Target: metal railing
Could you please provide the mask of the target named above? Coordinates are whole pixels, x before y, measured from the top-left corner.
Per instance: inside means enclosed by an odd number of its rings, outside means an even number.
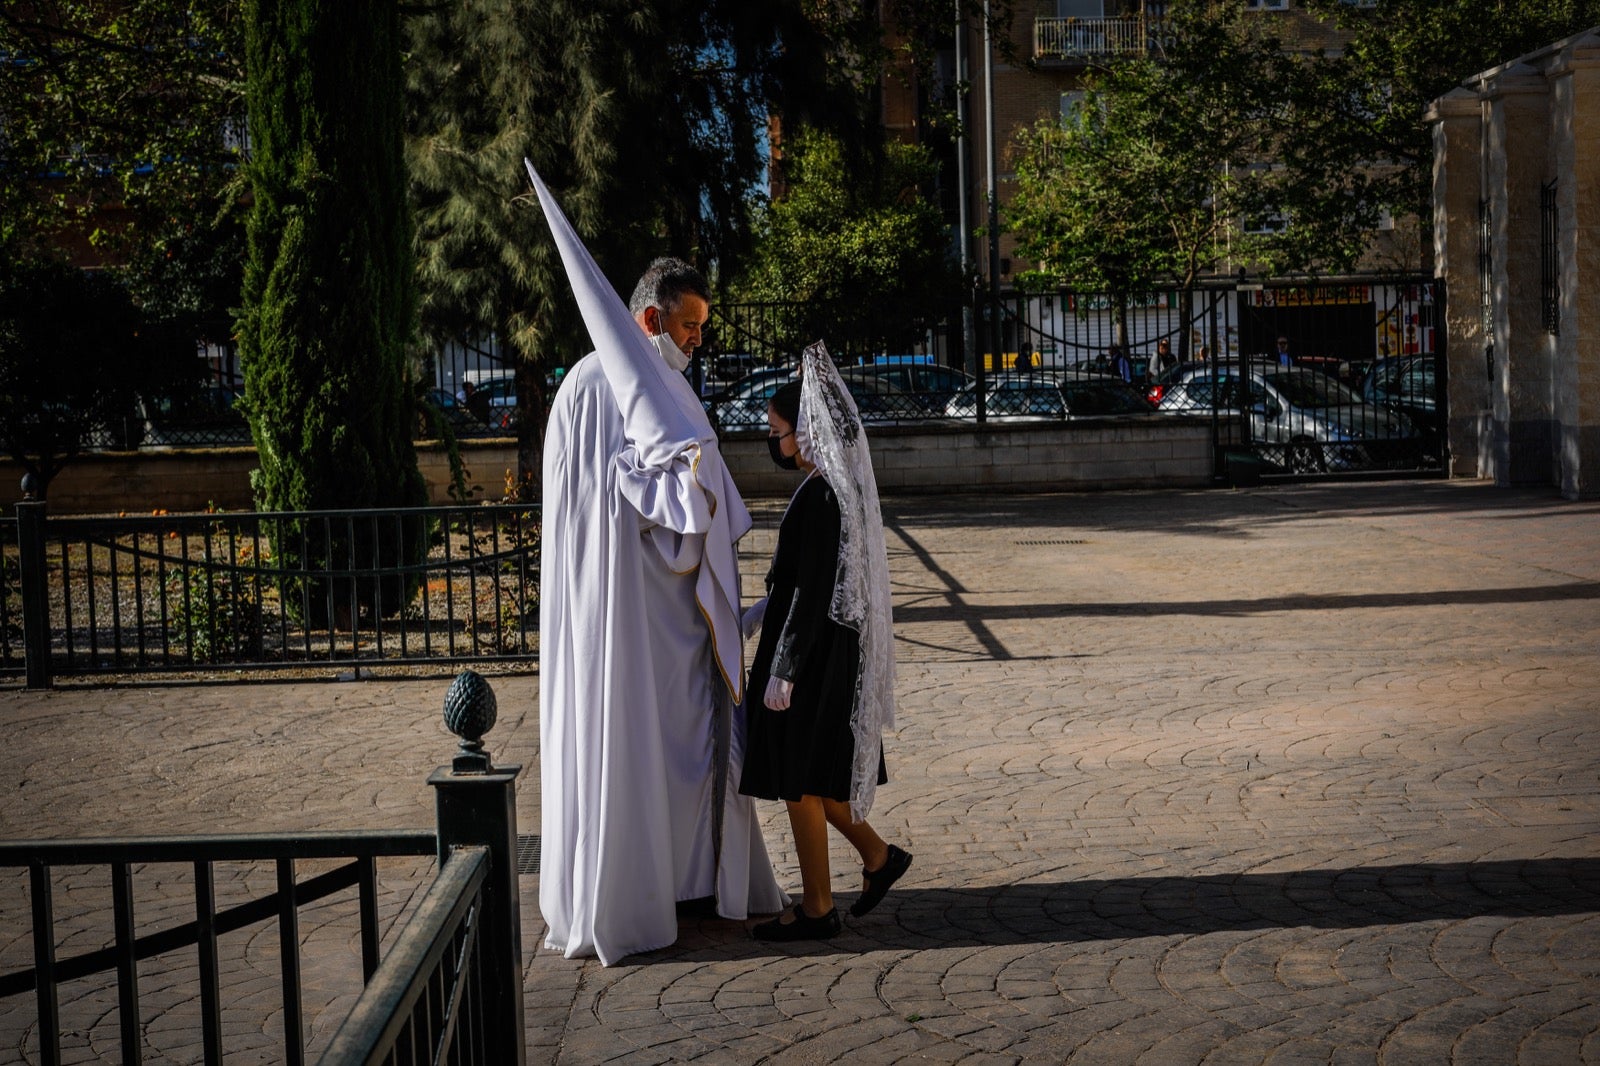
[[[331,1066],[384,1062],[519,1064],[524,1055],[515,787],[520,765],[492,766],[480,739],[496,720],[494,695],[482,678],[463,673],[446,700],[445,724],[463,741],[454,759],[427,779],[436,791],[437,831],[312,832],[101,839],[0,841],[0,868],[27,868],[33,966],[0,975],[0,1000],[34,993],[39,1063],[55,1066],[63,1061],[62,987],[72,982],[74,1006],[90,1035],[110,1018],[95,1005],[93,978],[115,972],[119,1058],[125,1065],[143,1062],[150,1024],[141,1007],[140,964],[192,946],[198,963],[193,986],[177,981],[200,1008],[199,1057],[209,1066],[223,1062],[229,1034],[259,1029],[273,1016],[281,1017],[282,1047],[277,1059],[295,1066],[307,1061],[300,911],[315,902],[356,887],[362,993],[318,1061]],[[218,938],[274,920],[277,924],[281,1013],[255,1003],[266,1015],[234,1030],[224,1025],[224,1010],[249,1009],[224,1000],[224,960]],[[388,952],[381,953],[376,858],[432,855],[440,870]],[[160,863],[192,866],[192,919],[140,934],[135,920],[135,880]],[[111,887],[111,943],[62,958],[57,945],[86,938],[81,904],[65,933],[56,919],[56,888],[101,902],[82,874],[62,869],[106,867]],[[275,865],[275,891],[219,910],[216,865],[263,863]],[[144,977],[159,980],[159,1015],[171,1013],[173,974],[152,974],[148,965]],[[296,861],[352,860],[299,881]]]
[[[18,523],[16,517],[0,515],[0,673],[5,673],[5,666],[22,661],[24,652],[21,622],[22,614],[22,597],[18,551]]]
[[[14,620],[9,610],[20,601],[30,686],[47,684],[52,676],[114,673],[287,667],[314,663],[349,666],[530,659],[535,653],[538,601],[538,514],[536,508],[515,504],[377,510],[80,517],[49,517],[41,503],[19,503],[13,541],[0,529],[5,581],[0,596],[0,623]],[[11,673],[20,665],[10,643],[1,646]]]
[[[482,951],[482,914],[490,861],[487,847],[456,848],[390,951],[388,962],[368,986],[319,1062],[324,1064],[437,1063],[495,1063],[489,1055],[493,1019],[486,1017],[485,986],[495,975],[486,973],[486,953]]]
[[[1142,16],[1109,16],[1105,17],[1041,17],[1034,20],[1034,58],[1040,60],[1092,59],[1125,56],[1139,56],[1154,50],[1156,43],[1151,34],[1158,28]]]
[[[353,886],[357,887],[363,978],[370,978],[379,964],[376,858],[431,855],[438,848],[435,835],[424,830],[362,833],[316,833],[0,842],[0,867],[27,867],[33,931],[34,966],[0,976],[0,999],[33,991],[36,1000],[41,1062],[47,1066],[61,1062],[59,988],[64,983],[115,970],[123,1063],[141,1062],[138,963],[175,950],[194,946],[198,955],[202,1049],[206,1063],[221,1062],[223,1032],[217,937],[277,918],[279,933],[285,1062],[295,1064],[305,1061],[298,920],[299,909]],[[52,871],[58,867],[109,866],[114,943],[108,947],[58,959]],[[157,863],[193,864],[194,921],[135,936],[134,896],[136,867]],[[277,892],[221,911],[217,910],[215,864],[271,861],[276,865]],[[296,881],[295,860],[349,858],[353,861],[302,882]]]
[[[999,351],[981,350],[966,358],[949,332],[929,331],[930,343],[907,354],[871,352],[867,368],[833,350],[868,425],[967,424],[981,420],[1050,422],[1092,417],[1204,413],[1212,416],[1219,473],[1227,455],[1248,451],[1264,462],[1268,472],[1301,475],[1367,470],[1441,471],[1443,465],[1445,393],[1443,361],[1435,358],[1442,334],[1438,284],[1431,278],[1387,276],[1252,282],[1218,277],[1187,291],[1160,291],[1119,296],[1089,292],[1006,293],[996,304],[975,307],[976,336],[988,338],[990,315],[998,316]],[[1279,337],[1289,339],[1290,362],[1297,371],[1312,373],[1319,409],[1306,413],[1277,400],[1277,414],[1238,409],[1234,397],[1212,389],[1203,401],[1184,404],[1164,395],[1180,376],[1209,363],[1276,363]],[[771,354],[772,367],[706,399],[713,422],[722,432],[765,432],[766,400],[784,378],[788,348],[740,336],[749,351]],[[771,309],[736,306],[713,311],[730,316],[715,341],[765,320]],[[1145,392],[1146,409],[1116,402],[1113,375]],[[981,406],[974,374],[980,361],[985,374]],[[1171,353],[1166,367],[1155,358],[1162,341]],[[1113,359],[1114,346],[1127,356],[1126,366]]]

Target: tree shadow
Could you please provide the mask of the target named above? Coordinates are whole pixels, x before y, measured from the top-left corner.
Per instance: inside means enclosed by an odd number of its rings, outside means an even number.
[[[915,888],[916,866],[908,879],[914,883],[894,890],[874,914],[858,920],[846,917],[844,934],[833,940],[782,946],[754,941],[744,923],[718,919],[683,924],[675,946],[628,959],[630,966],[795,954],[851,954],[870,949],[904,950],[1069,943],[1298,928],[1337,930],[1492,917],[1517,918],[1555,917],[1600,912],[1600,857],[1557,857],[1540,859],[1365,866],[1280,873],[1116,878],[943,888]],[[840,892],[834,899],[843,915],[856,896]]]
[[[1600,598],[1600,582],[1573,582],[1562,584],[1492,588],[1385,593],[1284,595],[1245,599],[1038,603],[975,606],[963,603],[903,604],[894,609],[896,624],[962,621],[973,625],[991,622],[1109,616],[1149,617],[1179,615],[1237,617],[1279,612],[1410,607],[1435,607],[1589,600]]]

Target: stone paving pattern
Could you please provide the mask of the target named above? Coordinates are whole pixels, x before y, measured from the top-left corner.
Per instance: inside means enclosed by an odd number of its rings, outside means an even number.
[[[608,968],[543,951],[534,877],[523,878],[529,1062],[770,1063],[1600,1063],[1600,505],[1470,482],[1389,482],[1184,492],[890,498],[885,501],[899,643],[899,729],[886,740],[890,776],[871,821],[917,856],[909,875],[878,910],[832,941],[793,949],[751,941],[743,923],[686,919],[678,945]],[[0,836],[431,826],[428,773],[454,746],[438,720],[447,677],[350,683],[150,685],[0,693],[9,740],[0,754]],[[276,1061],[276,929],[268,924],[223,944],[232,1062]],[[305,915],[312,1048],[324,1043],[351,998],[352,906]],[[191,954],[145,969],[147,1063],[196,1061]],[[520,829],[538,830],[536,675],[494,677],[503,719],[488,739],[498,759],[524,763]],[[62,992],[73,1062],[110,1060],[116,1041],[115,995],[67,988]],[[0,885],[0,971],[29,964],[25,878]],[[108,942],[94,922],[95,885],[57,883],[65,952]],[[31,996],[0,1002],[0,1063],[35,1061]],[[782,503],[763,503],[744,547],[746,591],[758,591]],[[767,841],[787,885],[799,887],[782,808],[763,804]],[[402,913],[428,868],[384,872],[385,922]],[[141,875],[139,919],[178,913],[154,871]],[[835,843],[835,888],[842,908],[860,887],[853,856]]]

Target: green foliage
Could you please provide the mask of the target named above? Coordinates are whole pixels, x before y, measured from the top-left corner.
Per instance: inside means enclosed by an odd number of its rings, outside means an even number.
[[[1348,31],[1352,39],[1338,54],[1299,52],[1277,34],[1282,22],[1247,11],[1239,0],[1198,1],[1171,5],[1165,49],[1159,60],[1120,62],[1088,80],[1090,99],[1064,123],[1043,122],[1019,137],[1018,193],[1007,216],[1022,254],[1042,264],[1028,282],[1069,284],[1127,294],[1165,284],[1184,286],[1201,273],[1237,263],[1267,272],[1335,272],[1353,268],[1370,250],[1380,211],[1426,223],[1430,216],[1432,141],[1421,117],[1428,103],[1478,71],[1600,21],[1600,0],[1384,0],[1368,8],[1330,0],[1306,0],[1306,9]],[[1285,222],[1281,233],[1251,233],[1241,223],[1274,218]],[[1421,245],[1398,247],[1403,254],[1426,255]],[[1416,270],[1416,261],[1395,261],[1392,266]]]
[[[836,137],[802,128],[785,141],[782,163],[787,192],[767,205],[757,222],[758,240],[752,267],[733,289],[739,298],[795,304],[792,316],[779,326],[778,349],[792,355],[819,337],[825,338],[836,357],[905,349],[960,298],[960,276],[938,206],[920,192],[932,180],[934,165],[925,149],[896,142],[886,145],[879,157],[849,153]]]
[[[167,600],[170,614],[170,628],[184,645],[191,659],[197,662],[224,662],[259,658],[262,646],[262,613],[256,586],[242,575],[227,569],[216,569],[200,565],[187,565],[175,572],[167,580]]]
[[[768,115],[780,112],[794,122],[813,114],[863,129],[863,101],[836,61],[836,37],[861,33],[871,14],[864,3],[819,6],[790,0],[751,5],[745,0],[543,0],[535,4],[465,0],[424,9],[408,20],[408,158],[418,219],[418,269],[423,333],[432,340],[494,334],[524,361],[518,373],[522,468],[526,476],[538,471],[545,376],[589,349],[567,283],[521,163],[525,155],[535,163],[601,267],[625,299],[649,259],[662,254],[682,255],[707,269],[729,270],[749,241],[748,196],[762,176]]]
[[[226,309],[238,302],[238,223],[229,224],[226,206],[238,198],[237,169],[243,112],[242,21],[232,0],[52,0],[0,7],[0,110],[6,132],[0,152],[0,254],[29,258],[68,249],[76,260],[124,265],[137,300],[155,319],[187,323],[192,336],[224,341],[229,333]],[[220,254],[207,254],[211,246],[232,244]]]
[[[39,480],[39,494],[45,496],[50,481],[79,452],[90,433],[101,433],[111,445],[139,443],[128,427],[141,424],[134,416],[137,395],[176,391],[196,381],[203,367],[192,342],[179,331],[149,320],[133,303],[125,286],[111,274],[84,272],[56,259],[0,261],[0,445]]]
[[[245,405],[261,462],[252,482],[261,510],[286,511],[416,506],[426,499],[411,440],[414,388],[408,377],[408,351],[416,316],[410,219],[401,145],[400,29],[395,8],[381,0],[254,0],[246,5],[250,119],[255,151],[249,170],[254,199],[247,225],[248,253],[240,324],[240,356],[247,378]],[[292,523],[274,548],[290,570],[330,568],[358,572],[416,562],[424,541],[420,530],[398,525],[352,539],[341,529],[314,522]],[[335,578],[331,597],[320,585],[285,598],[293,609],[309,604],[311,621],[324,622],[350,608],[400,610],[416,582],[379,589],[373,578]]]
[[[1287,175],[1254,164],[1271,155],[1282,110],[1273,79],[1266,74],[1279,48],[1266,20],[1241,18],[1242,8],[1210,10],[1205,18],[1176,12],[1166,57],[1120,62],[1088,80],[1088,97],[1063,120],[1045,120],[1018,135],[1017,190],[1005,218],[1019,236],[1018,251],[1039,265],[1022,279],[1025,285],[1066,285],[1128,297],[1163,286],[1186,288],[1228,256],[1283,267],[1310,253],[1308,241],[1241,234],[1238,220],[1271,213]]]
[[[1387,207],[1396,217],[1411,216],[1425,223],[1431,220],[1432,138],[1421,117],[1429,104],[1475,74],[1600,23],[1600,0],[1385,0],[1371,7],[1358,7],[1333,0],[1304,0],[1307,9],[1348,31],[1352,39],[1336,54],[1302,56],[1286,85],[1294,121],[1285,129],[1284,154],[1289,168],[1321,179],[1308,192],[1338,187],[1329,177],[1341,170],[1366,175],[1365,187],[1352,182],[1344,196]],[[1288,205],[1300,215],[1327,210],[1327,196],[1303,195]],[[1355,161],[1383,164],[1373,170],[1350,166]]]

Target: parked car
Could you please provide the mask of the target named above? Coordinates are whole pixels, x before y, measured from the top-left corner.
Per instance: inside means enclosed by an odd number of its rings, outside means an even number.
[[[720,398],[709,404],[711,421],[720,431],[767,430],[767,406],[772,395],[794,376],[793,368],[774,368],[750,374]],[[856,403],[864,424],[872,425],[892,425],[904,422],[925,423],[928,414],[914,396],[903,392],[887,382],[871,377],[845,378],[845,383]]]
[[[876,363],[847,368],[840,373],[848,381],[875,380],[885,382],[915,399],[920,407],[929,412],[942,413],[951,397],[972,382],[972,376],[957,368],[926,363],[897,362],[893,363]]]
[[[515,432],[518,425],[518,416],[515,377],[506,375],[485,380],[477,384],[477,391],[473,407],[491,431]]]
[[[1059,374],[1055,371],[1003,371],[987,379],[986,419],[1002,422],[1023,421],[1052,421],[1094,417],[1150,414],[1153,410],[1139,389],[1116,376],[1094,373]],[[977,411],[977,387],[975,382],[951,398],[945,409],[945,415],[955,418],[974,418]]]
[[[1169,367],[1146,386],[1146,398],[1152,406],[1158,406],[1171,385],[1197,370],[1206,368],[1211,365],[1205,361],[1188,361]]]
[[[436,388],[429,390],[423,401],[438,411],[443,418],[458,434],[464,431],[482,427],[483,423],[474,416],[456,395],[444,389]],[[433,428],[429,420],[424,420],[421,428],[424,433],[431,433]]]
[[[142,397],[138,404],[146,422],[143,443],[149,445],[185,446],[190,445],[238,445],[251,443],[252,438],[247,419],[235,406],[241,394],[229,385],[207,384],[196,389],[173,394]]]
[[[1424,433],[1439,436],[1444,432],[1438,410],[1435,355],[1426,354],[1383,358],[1374,362],[1360,383],[1360,393],[1367,402],[1402,412]]]
[[[751,373],[764,369],[762,361],[756,355],[737,353],[725,353],[702,359],[703,377],[699,393],[704,397],[712,397],[720,395]],[[693,384],[692,369],[689,373]]]
[[[765,428],[768,401],[780,386],[793,378],[795,367],[777,367],[758,370],[747,375],[724,391],[707,398],[707,404],[713,425],[723,430],[735,430]]]
[[[1115,376],[1109,356],[1103,353],[1094,359],[1077,363],[1069,371],[1075,374],[1102,374]],[[1146,380],[1151,356],[1147,354],[1129,352],[1128,357],[1132,382],[1139,383]]]
[[[1166,413],[1220,412],[1242,416],[1248,413],[1251,441],[1270,446],[1266,455],[1284,469],[1298,473],[1359,469],[1390,465],[1399,454],[1414,453],[1419,440],[1415,426],[1404,416],[1364,401],[1360,395],[1328,375],[1301,367],[1282,368],[1272,364],[1230,362],[1188,370],[1166,388],[1157,410]]]

